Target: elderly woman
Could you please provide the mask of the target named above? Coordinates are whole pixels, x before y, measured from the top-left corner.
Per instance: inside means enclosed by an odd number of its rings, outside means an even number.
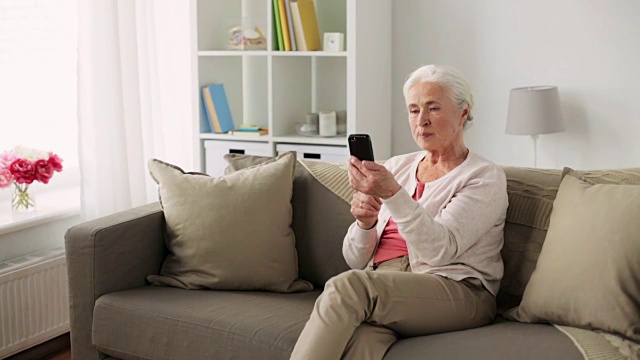
[[[351,211],[356,220],[344,238],[343,255],[352,269],[329,280],[320,296],[292,354],[292,359],[381,359],[398,337],[410,337],[477,327],[491,322],[496,312],[495,298],[503,272],[500,250],[503,244],[503,228],[508,204],[505,174],[499,167],[466,148],[463,137],[464,130],[473,118],[471,114],[473,101],[469,86],[459,73],[450,67],[429,65],[418,69],[410,75],[403,88],[413,139],[423,151],[392,157],[384,166],[352,157],[349,163],[350,184],[356,192],[351,203]]]

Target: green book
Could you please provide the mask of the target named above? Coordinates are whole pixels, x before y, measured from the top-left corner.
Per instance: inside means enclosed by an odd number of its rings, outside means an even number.
[[[284,41],[282,32],[281,19],[279,11],[279,7],[278,0],[273,0],[273,6],[274,20],[275,28],[277,36],[278,50],[280,51],[284,51]]]

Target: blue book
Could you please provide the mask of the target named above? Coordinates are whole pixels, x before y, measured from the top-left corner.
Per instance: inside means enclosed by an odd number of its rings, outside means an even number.
[[[234,123],[223,84],[213,84],[207,86],[215,109],[216,116],[210,116],[213,121],[217,121],[217,124],[213,123],[213,128],[214,132],[225,133],[235,129]]]

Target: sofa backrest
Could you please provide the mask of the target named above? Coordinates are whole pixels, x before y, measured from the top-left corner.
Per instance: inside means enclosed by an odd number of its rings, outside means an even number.
[[[348,228],[354,219],[349,210],[352,191],[349,187],[346,166],[339,164],[317,163],[309,161],[299,161],[296,167],[292,202],[293,212],[292,227],[296,236],[296,244],[299,262],[299,277],[311,282],[317,287],[322,287],[329,278],[349,269],[342,256],[342,242]],[[504,232],[504,243],[502,254],[505,270],[497,300],[499,310],[503,311],[519,304],[527,284],[534,270],[547,233],[552,208],[563,174],[562,170],[503,167],[507,178],[507,189],[509,201]],[[589,183],[627,183],[630,174],[640,174],[640,169],[582,171],[578,172]],[[231,172],[267,161],[268,157],[229,154],[225,156],[229,164],[227,172]]]
[[[298,161],[295,174],[292,202],[293,211],[292,228],[296,237],[296,248],[299,260],[299,277],[312,283],[316,287],[322,287],[332,277],[350,269],[342,255],[342,244],[345,235],[354,218],[350,212],[350,204],[346,202],[336,194],[323,185]]]
[[[501,253],[504,264],[504,273],[497,299],[499,313],[519,304],[527,284],[535,268],[548,228],[551,211],[561,180],[562,170],[537,169],[513,167],[503,167],[507,180],[507,188],[509,203],[504,230],[504,245]]]
[[[322,287],[327,280],[340,273],[349,269],[342,256],[342,243],[348,227],[355,220],[351,214],[349,201],[352,192],[349,187],[346,167],[341,164],[332,164],[307,161],[300,161],[296,166],[292,201],[293,215],[292,225],[296,238],[296,248],[298,253],[299,277],[311,282],[317,287]],[[502,252],[505,265],[505,275],[500,289],[499,301],[507,306],[519,303],[527,283],[533,271],[545,237],[553,201],[560,183],[561,170],[544,170],[506,167],[509,198],[509,206],[505,228],[505,245]],[[262,163],[271,158],[236,154],[229,154],[224,157],[230,165],[225,172],[231,172]]]

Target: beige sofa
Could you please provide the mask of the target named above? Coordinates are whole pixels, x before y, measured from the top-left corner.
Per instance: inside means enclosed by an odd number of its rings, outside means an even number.
[[[151,274],[157,274],[166,255],[164,219],[161,207],[157,204],[140,207],[81,224],[68,230],[66,241],[70,294],[72,350],[74,359],[87,360],[108,358],[131,359],[287,359],[326,280],[348,268],[341,256],[341,243],[347,228],[353,220],[348,203],[349,191],[344,170],[340,166],[310,162],[298,162],[294,182],[292,227],[295,233],[299,264],[299,277],[314,283],[316,291],[290,294],[242,291],[189,290],[149,285],[145,278]],[[580,339],[581,330],[542,324],[527,324],[505,320],[499,315],[492,324],[476,329],[399,340],[391,348],[384,359],[584,359],[585,346],[598,341],[598,334],[589,332],[590,340]],[[533,271],[545,237],[554,198],[561,180],[561,171],[504,167],[508,180],[509,204],[503,252],[505,274],[498,297],[498,306],[501,312],[517,305]],[[229,159],[231,172],[264,160],[260,157],[237,155]],[[617,351],[613,345],[608,351]]]

